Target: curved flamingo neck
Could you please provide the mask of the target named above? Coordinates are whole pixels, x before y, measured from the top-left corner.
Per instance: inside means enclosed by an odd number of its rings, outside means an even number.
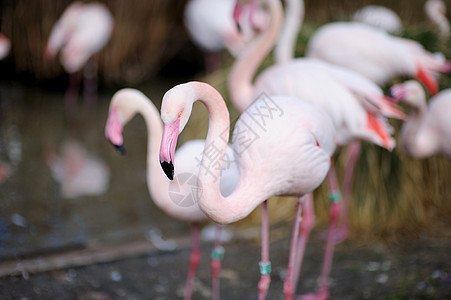
[[[228,81],[228,87],[231,100],[236,108],[242,112],[251,104],[253,100],[252,98],[254,89],[253,84],[253,78],[259,66],[271,50],[275,43],[279,34],[282,18],[282,9],[280,0],[267,0],[263,2],[268,6],[270,18],[268,29],[255,39],[250,45],[236,60],[229,74]]]
[[[178,89],[186,89],[183,94],[187,96],[187,105],[191,105],[198,100],[205,105],[209,115],[209,127],[205,143],[205,151],[201,161],[201,166],[198,177],[199,183],[198,189],[199,205],[203,212],[214,221],[221,224],[225,224],[237,221],[245,217],[259,204],[265,200],[255,189],[259,189],[256,184],[246,184],[249,179],[244,169],[240,167],[240,179],[237,187],[232,194],[227,197],[222,196],[220,189],[220,181],[221,171],[228,142],[230,127],[229,113],[222,97],[218,91],[206,83],[198,82],[190,82],[190,83],[179,85]],[[212,161],[212,156],[204,154],[213,148],[215,152],[214,161]]]
[[[448,38],[450,34],[450,25],[449,21],[446,17],[446,10],[445,12],[441,12],[440,10],[440,6],[445,7],[444,3],[442,1],[441,5],[439,2],[435,3],[433,2],[435,1],[429,1],[426,3],[425,10],[426,8],[426,13],[428,17],[434,25],[438,27],[440,34],[443,38]]]
[[[285,16],[283,25],[281,33],[274,52],[275,58],[276,63],[284,63],[289,61],[295,57],[295,48],[298,34],[301,28],[303,22],[305,9],[304,8],[304,0],[284,0],[284,12]]]
[[[411,112],[408,118],[402,128],[401,135],[401,140],[403,145],[409,153],[418,156],[420,152],[424,151],[420,148],[423,146],[418,144],[418,134],[425,117],[427,110],[427,105],[424,92],[423,94],[417,96],[416,102],[408,102],[411,107]]]
[[[149,99],[142,95],[136,94],[132,96],[128,96],[126,100],[126,105],[134,114],[141,114],[145,122],[147,130],[147,167],[146,171],[147,175],[147,186],[152,199],[159,208],[164,209],[167,205],[166,197],[162,197],[159,193],[168,191],[169,184],[168,180],[162,171],[160,165],[158,158],[159,150],[163,129],[159,112]]]

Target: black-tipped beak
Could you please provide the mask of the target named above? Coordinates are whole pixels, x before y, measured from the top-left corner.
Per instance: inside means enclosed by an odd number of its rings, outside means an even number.
[[[126,152],[125,148],[122,143],[121,145],[112,144],[121,155],[124,155]]]
[[[173,180],[174,176],[174,166],[172,162],[163,161],[161,162],[160,163],[162,168],[164,172],[168,178],[168,179]]]

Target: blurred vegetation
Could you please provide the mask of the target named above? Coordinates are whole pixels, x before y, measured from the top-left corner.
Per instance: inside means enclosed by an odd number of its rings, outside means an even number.
[[[450,221],[451,207],[451,162],[443,157],[433,157],[422,160],[410,159],[398,146],[392,153],[368,144],[363,144],[355,176],[350,216],[353,236],[363,239],[372,237],[390,239],[401,235],[418,234],[427,224]],[[115,18],[115,26],[113,36],[106,48],[100,54],[100,75],[103,82],[125,86],[139,84],[158,76],[170,65],[171,76],[181,76],[186,80],[196,79],[209,82],[228,98],[226,83],[227,75],[233,60],[227,53],[223,55],[221,69],[207,76],[200,67],[202,63],[202,54],[190,41],[183,25],[183,11],[186,1],[174,0],[101,0],[109,6]],[[58,63],[48,66],[43,65],[42,57],[51,28],[70,1],[66,0],[1,1],[0,31],[12,39],[12,53],[2,63],[2,73],[8,70],[16,74],[39,81],[50,80],[65,74]],[[447,58],[451,58],[450,41],[443,43],[437,36],[434,28],[428,21],[423,11],[424,0],[397,1],[307,0],[305,20],[297,44],[297,56],[302,56],[309,38],[318,27],[327,22],[349,20],[355,10],[367,4],[377,4],[390,7],[401,16],[405,30],[401,35],[419,41],[427,50],[443,52]],[[204,138],[208,124],[208,119],[204,108],[197,104],[193,115],[181,138],[180,143],[193,138]],[[269,201],[270,215],[273,222],[291,220],[296,200],[282,198]],[[325,183],[314,195],[319,223],[327,223],[327,191]],[[338,178],[342,178],[345,161],[345,151],[341,151],[335,157]],[[259,209],[246,219],[235,226],[256,224],[260,221]],[[440,88],[451,88],[451,76],[440,78]],[[237,111],[229,105],[233,121],[238,117]],[[268,56],[262,68],[272,64],[272,56]],[[397,130],[403,125],[398,121],[390,121]],[[449,2],[448,18],[451,10]],[[406,79],[400,78],[396,82]]]

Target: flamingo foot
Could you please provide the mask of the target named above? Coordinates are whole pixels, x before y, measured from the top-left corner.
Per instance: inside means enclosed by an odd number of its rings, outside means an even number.
[[[308,294],[302,295],[296,297],[296,300],[325,300],[329,298],[329,293],[327,289],[322,289],[321,291],[315,294],[315,293]]]

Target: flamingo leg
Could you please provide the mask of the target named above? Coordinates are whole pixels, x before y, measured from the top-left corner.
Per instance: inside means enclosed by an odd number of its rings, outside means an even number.
[[[188,275],[185,288],[185,293],[184,300],[190,300],[192,296],[194,284],[195,277],[200,259],[201,253],[200,249],[199,232],[199,227],[198,223],[193,222],[192,225],[192,251],[190,259],[190,263]]]
[[[266,296],[271,280],[270,276],[271,270],[271,264],[269,258],[269,231],[268,214],[267,201],[262,202],[262,215],[261,219],[262,225],[262,241],[261,260],[259,264],[261,277],[258,284],[259,300],[265,300]]]
[[[93,55],[88,61],[83,71],[84,96],[85,105],[94,106],[97,101],[97,95],[98,73],[98,55]]]
[[[361,143],[358,141],[354,141],[349,144],[347,151],[347,162],[346,167],[344,172],[344,176],[342,185],[343,199],[343,211],[340,220],[341,224],[339,226],[335,240],[337,244],[347,238],[349,231],[349,213],[351,198],[352,189],[352,185],[354,174],[356,164],[360,153],[361,147]]]
[[[222,226],[218,225],[216,227],[216,237],[214,247],[212,253],[211,269],[212,275],[212,300],[220,300],[220,279],[221,261],[224,255],[224,249],[221,245],[221,236]]]
[[[79,88],[82,76],[81,71],[80,71],[73,73],[69,74],[69,82],[68,87],[65,93],[64,100],[64,105],[67,110],[71,110],[72,109],[76,106],[78,95]]]
[[[302,219],[300,231],[300,236],[298,242],[297,250],[296,259],[295,265],[293,271],[293,286],[295,287],[294,291],[295,293],[302,265],[303,259],[305,252],[306,245],[312,228],[315,221],[315,218],[313,202],[313,193],[308,193],[305,197],[303,205]]]
[[[298,243],[299,234],[300,226],[302,219],[301,212],[302,214],[302,205],[305,196],[298,199],[297,204],[291,239],[289,257],[287,272],[285,281],[284,282],[284,294],[286,300],[291,300],[293,296],[294,291],[293,284],[293,270],[295,265],[295,261],[297,258],[297,251],[296,247]]]
[[[328,281],[330,274],[335,243],[335,239],[334,238],[337,226],[338,221],[342,210],[341,194],[339,190],[334,168],[333,169],[333,165],[329,170],[329,172],[327,176],[329,185],[330,193],[329,197],[331,202],[330,209],[330,222],[327,239],[326,248],[320,280],[320,285],[318,293],[305,295],[298,297],[297,300],[323,300],[329,297],[328,285]]]

